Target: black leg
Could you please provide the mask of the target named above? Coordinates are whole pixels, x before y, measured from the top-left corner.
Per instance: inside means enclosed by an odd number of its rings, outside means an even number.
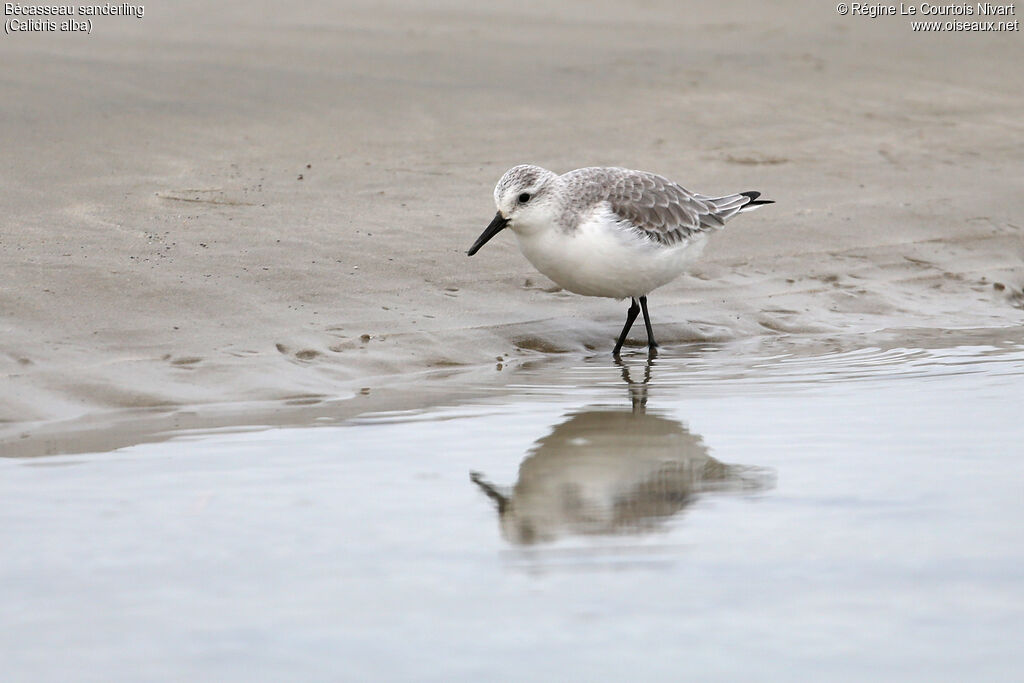
[[[613,356],[618,359],[621,348],[636,318],[640,312],[641,308],[636,299],[632,299],[630,308],[628,309],[626,321],[615,347],[613,351]]]
[[[647,295],[640,297],[639,302],[643,313],[648,339],[649,350],[653,351],[659,347],[654,338],[647,305]]]

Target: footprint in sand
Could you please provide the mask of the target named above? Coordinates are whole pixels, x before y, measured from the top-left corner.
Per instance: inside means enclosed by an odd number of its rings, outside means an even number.
[[[280,354],[285,355],[291,355],[297,360],[306,362],[311,361],[323,354],[315,349],[302,349],[292,354],[289,347],[281,343],[276,343],[275,347]]]

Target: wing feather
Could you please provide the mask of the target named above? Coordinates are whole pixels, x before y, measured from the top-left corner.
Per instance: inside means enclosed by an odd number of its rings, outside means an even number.
[[[750,199],[743,195],[730,195],[725,197],[713,198],[693,193],[664,177],[651,173],[621,169],[600,169],[616,177],[603,179],[610,190],[605,198],[612,212],[651,240],[668,245],[686,240],[697,234],[723,228],[726,220],[736,214]]]
[[[664,177],[656,174],[613,167],[591,167],[574,170],[562,176],[567,195],[574,199],[566,204],[560,222],[568,231],[575,228],[588,208],[603,205],[631,229],[657,243],[671,245],[686,241],[698,234],[723,228],[725,222],[753,202],[758,193],[747,193],[713,197],[693,193]]]

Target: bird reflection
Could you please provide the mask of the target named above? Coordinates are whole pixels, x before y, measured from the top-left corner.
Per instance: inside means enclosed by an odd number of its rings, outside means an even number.
[[[520,465],[518,481],[509,491],[488,482],[481,473],[471,472],[470,478],[496,505],[504,538],[514,544],[525,545],[549,542],[566,535],[602,535],[635,534],[651,531],[692,503],[698,494],[710,491],[749,491],[767,488],[771,477],[762,469],[725,464],[711,457],[700,435],[691,433],[679,420],[647,413],[646,406],[652,363],[647,361],[642,381],[632,381],[627,365],[619,363],[629,392],[631,410],[602,407],[580,409],[570,414],[548,434],[537,441]]]

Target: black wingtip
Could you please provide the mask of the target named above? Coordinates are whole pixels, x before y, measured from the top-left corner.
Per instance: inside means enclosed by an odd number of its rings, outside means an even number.
[[[751,200],[744,206],[757,206],[774,203],[774,200],[757,200],[761,195],[761,193],[757,191],[747,191],[738,193],[749,198]]]

